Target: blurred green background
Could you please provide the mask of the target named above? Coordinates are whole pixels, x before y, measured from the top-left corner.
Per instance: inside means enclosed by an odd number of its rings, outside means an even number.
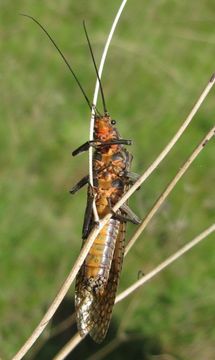
[[[87,153],[74,159],[71,155],[71,151],[87,140],[90,114],[85,101],[71,75],[48,39],[34,23],[18,14],[26,13],[37,18],[48,30],[70,61],[87,93],[92,99],[95,77],[81,22],[85,18],[96,57],[99,61],[109,28],[121,1],[107,0],[70,0],[24,1],[0,0],[0,16],[1,56],[0,65],[1,87],[0,120],[1,171],[0,276],[0,358],[9,360],[30,334],[41,318],[72,266],[79,252],[81,244],[81,230],[86,200],[86,189],[71,197],[68,192],[71,186],[87,173]],[[213,0],[202,1],[160,0],[128,0],[110,48],[103,76],[104,89],[109,111],[117,122],[119,130],[123,137],[133,139],[131,150],[134,156],[133,170],[141,174],[164,147],[181,124],[215,69],[215,4]],[[119,341],[126,334],[127,344],[134,336],[145,341],[138,354],[133,350],[133,359],[153,359],[166,360],[181,359],[212,360],[215,356],[215,337],[214,280],[215,264],[214,235],[211,236],[141,289],[115,307],[113,320]],[[124,289],[137,279],[139,270],[146,273],[212,223],[214,215],[214,145],[213,140],[195,162],[170,196],[125,260],[119,290]],[[131,207],[143,218],[159,194],[214,122],[215,103],[213,90],[183,137],[168,157],[131,200]],[[116,346],[116,359],[127,358],[122,348]],[[128,225],[128,237],[134,230],[134,226]],[[114,358],[114,354],[106,355],[106,359]],[[33,348],[28,358],[33,358]],[[81,358],[88,358],[86,352]]]

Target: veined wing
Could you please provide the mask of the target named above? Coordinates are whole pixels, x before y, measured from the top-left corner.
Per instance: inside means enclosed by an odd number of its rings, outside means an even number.
[[[121,223],[116,243],[112,262],[108,280],[104,291],[102,295],[97,294],[93,299],[91,306],[90,314],[91,320],[91,326],[89,332],[94,341],[98,343],[102,342],[106,335],[110,322],[114,304],[120,276],[124,254],[125,242],[125,223]]]

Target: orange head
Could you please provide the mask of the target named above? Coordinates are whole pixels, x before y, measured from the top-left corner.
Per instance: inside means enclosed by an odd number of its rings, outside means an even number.
[[[104,141],[104,142],[119,138],[119,135],[115,127],[114,126],[116,123],[116,121],[112,119],[111,118],[109,115],[105,115],[100,117],[98,115],[95,119],[94,135],[96,140]]]

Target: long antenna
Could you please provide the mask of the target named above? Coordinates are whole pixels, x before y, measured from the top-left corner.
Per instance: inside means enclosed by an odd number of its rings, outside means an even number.
[[[96,73],[99,83],[99,85],[101,93],[103,106],[104,112],[105,114],[109,113],[107,111],[104,95],[104,94],[102,86],[100,77],[98,71],[98,70],[95,59],[92,48],[91,44],[87,31],[85,23],[85,21],[83,21],[83,25],[85,33],[89,48],[92,59]]]
[[[71,66],[62,52],[56,43],[46,29],[40,24],[38,20],[31,16],[26,14],[21,14],[19,15],[24,16],[32,20],[43,30],[59,53],[65,63],[69,69],[77,83],[82,93],[83,94],[90,109],[92,109],[92,105],[84,90],[75,73]]]

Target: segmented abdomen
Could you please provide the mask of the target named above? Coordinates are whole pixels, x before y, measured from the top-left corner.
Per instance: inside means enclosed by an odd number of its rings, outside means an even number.
[[[118,235],[120,223],[118,220],[111,218],[107,224],[105,225],[96,238],[90,250],[84,263],[84,275],[86,279],[93,278],[95,286],[99,286],[102,292],[102,286],[104,286],[108,278],[114,251],[117,237]]]

